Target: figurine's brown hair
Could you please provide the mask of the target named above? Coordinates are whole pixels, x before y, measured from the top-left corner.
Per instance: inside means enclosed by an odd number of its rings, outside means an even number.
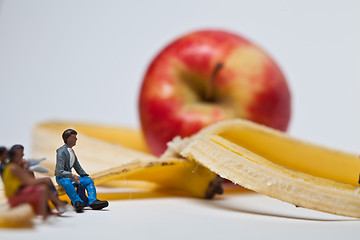
[[[67,139],[71,136],[69,135],[77,135],[77,132],[73,129],[68,129],[64,131],[62,135],[63,140],[65,144],[67,143]]]
[[[7,151],[6,147],[2,146],[0,146],[0,156],[6,152]]]
[[[16,152],[19,148],[20,149],[24,149],[24,147],[22,145],[18,144],[14,145],[13,145],[10,150],[9,149],[8,156],[10,161],[10,163],[15,156],[16,154]]]

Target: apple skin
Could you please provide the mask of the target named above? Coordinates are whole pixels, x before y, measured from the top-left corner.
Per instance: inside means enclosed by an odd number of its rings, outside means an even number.
[[[291,97],[286,80],[280,69],[276,64],[263,50],[244,38],[229,32],[218,30],[201,30],[182,36],[165,47],[153,60],[148,68],[144,78],[140,93],[139,106],[139,112],[143,133],[147,143],[153,154],[160,156],[166,149],[166,143],[178,135],[182,137],[190,136],[206,126],[225,119],[241,118],[250,120],[285,132],[289,123],[291,111]],[[210,100],[205,97],[205,92],[215,67],[220,62],[223,66],[214,78],[212,92],[213,96]]]

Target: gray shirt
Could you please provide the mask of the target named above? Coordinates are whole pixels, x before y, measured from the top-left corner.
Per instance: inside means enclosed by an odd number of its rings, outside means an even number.
[[[73,180],[72,175],[71,168],[72,170],[72,166],[78,174],[82,177],[87,176],[89,176],[83,169],[78,161],[78,160],[75,153],[74,152],[75,158],[75,160],[73,166],[70,165],[70,156],[67,145],[66,144],[56,150],[57,154],[56,157],[56,161],[55,176],[56,176],[60,178],[68,178],[72,180]]]

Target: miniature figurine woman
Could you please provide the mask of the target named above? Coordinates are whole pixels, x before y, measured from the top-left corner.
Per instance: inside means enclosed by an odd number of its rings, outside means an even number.
[[[9,157],[9,163],[5,167],[2,175],[4,184],[5,192],[10,206],[14,207],[23,203],[30,203],[36,214],[42,216],[44,220],[48,217],[49,213],[47,210],[47,203],[49,199],[52,202],[60,214],[66,211],[66,203],[60,200],[53,191],[49,190],[49,187],[52,183],[50,178],[35,178],[29,174],[29,172],[22,167],[24,147],[20,145],[14,145],[9,151],[8,155]]]

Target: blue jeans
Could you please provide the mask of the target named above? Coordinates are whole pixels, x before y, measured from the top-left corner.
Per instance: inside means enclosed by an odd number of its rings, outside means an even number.
[[[65,178],[60,178],[56,175],[56,180],[59,185],[63,188],[68,196],[74,205],[77,201],[83,202],[83,201],[79,196],[77,193],[73,184],[74,183],[71,179]],[[86,190],[88,195],[89,203],[90,204],[92,204],[97,198],[96,190],[93,182],[91,178],[89,177],[79,177],[80,185],[84,187]]]

